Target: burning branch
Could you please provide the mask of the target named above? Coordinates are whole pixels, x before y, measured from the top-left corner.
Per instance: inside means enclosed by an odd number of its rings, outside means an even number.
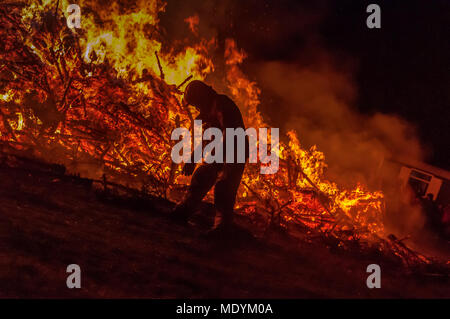
[[[164,79],[164,74],[160,61],[157,51],[155,51],[155,55],[157,60],[158,67],[160,71],[160,76],[163,81]]]

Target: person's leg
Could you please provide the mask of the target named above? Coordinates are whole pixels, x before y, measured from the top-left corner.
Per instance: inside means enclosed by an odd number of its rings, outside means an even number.
[[[176,207],[173,212],[173,217],[181,219],[186,219],[193,214],[195,210],[201,202],[208,192],[214,185],[216,181],[220,167],[219,165],[211,164],[204,165],[200,165],[195,171],[192,177],[191,182],[187,193],[183,201],[178,205]]]
[[[214,226],[213,228],[216,228],[221,225],[228,225],[232,224],[233,213],[233,209],[235,204],[236,198],[237,193],[244,170],[245,164],[235,163],[237,164],[227,164],[224,170],[224,174],[222,178],[216,183],[214,193],[214,200],[216,211],[216,216]]]

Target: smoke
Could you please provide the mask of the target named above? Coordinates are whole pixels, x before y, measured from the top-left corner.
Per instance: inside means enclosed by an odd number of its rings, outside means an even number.
[[[397,115],[380,113],[364,114],[357,110],[358,87],[355,78],[355,63],[338,63],[335,56],[321,48],[315,48],[316,54],[305,54],[294,63],[290,62],[273,61],[260,64],[257,73],[257,80],[269,101],[263,100],[263,107],[270,118],[275,118],[272,124],[280,126],[284,131],[295,129],[303,148],[308,148],[315,145],[325,154],[325,160],[328,165],[326,177],[344,187],[354,187],[358,181],[374,189],[383,189],[386,200],[386,216],[385,225],[388,230],[402,236],[420,231],[423,227],[425,218],[418,203],[413,203],[409,189],[402,188],[398,179],[398,170],[389,170],[385,160],[391,158],[403,158],[422,160],[423,152],[420,142],[412,125]]]
[[[327,54],[317,54],[319,60],[309,61],[300,61],[296,63],[268,62],[261,65],[258,74],[258,82],[262,84],[263,91],[268,89],[276,102],[271,106],[266,105],[265,109],[275,109],[284,116],[278,118],[278,124],[285,129],[295,129],[298,133],[300,141],[305,148],[315,145],[324,152],[329,166],[328,173],[331,179],[345,185],[360,181],[371,184],[374,180],[376,172],[383,158],[397,157],[419,159],[422,153],[419,141],[414,132],[414,128],[404,120],[395,115],[378,113],[371,115],[362,114],[356,109],[355,104],[358,89],[353,78],[351,71],[342,71],[333,66],[333,59]]]

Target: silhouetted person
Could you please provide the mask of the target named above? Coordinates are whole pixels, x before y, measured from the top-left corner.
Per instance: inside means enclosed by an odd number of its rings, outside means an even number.
[[[226,128],[241,128],[245,130],[245,126],[241,112],[235,103],[225,95],[218,94],[211,87],[200,81],[195,80],[189,83],[186,88],[184,95],[184,103],[194,106],[200,111],[197,120],[202,120],[203,128],[214,127],[221,129],[223,136],[223,155],[224,163],[202,163],[196,168],[194,161],[193,151],[191,157],[191,163],[185,163],[182,174],[191,175],[194,171],[188,191],[182,203],[175,208],[171,215],[175,219],[183,222],[187,222],[188,218],[192,215],[210,189],[215,185],[214,194],[214,204],[216,211],[215,222],[210,234],[231,230],[234,206],[237,192],[245,167],[245,163],[236,163],[237,155],[237,142],[236,137],[234,143],[234,163],[226,163]],[[248,159],[248,140],[246,137],[245,150],[245,159]]]

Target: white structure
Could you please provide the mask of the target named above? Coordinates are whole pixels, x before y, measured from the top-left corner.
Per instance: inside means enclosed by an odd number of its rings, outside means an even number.
[[[425,196],[429,194],[433,195],[433,200],[440,204],[450,204],[450,172],[440,168],[426,164],[426,163],[416,161],[400,159],[390,159],[384,161],[383,165],[384,167],[388,166],[391,171],[398,172],[398,177],[403,187],[409,185],[415,192],[419,196]]]

